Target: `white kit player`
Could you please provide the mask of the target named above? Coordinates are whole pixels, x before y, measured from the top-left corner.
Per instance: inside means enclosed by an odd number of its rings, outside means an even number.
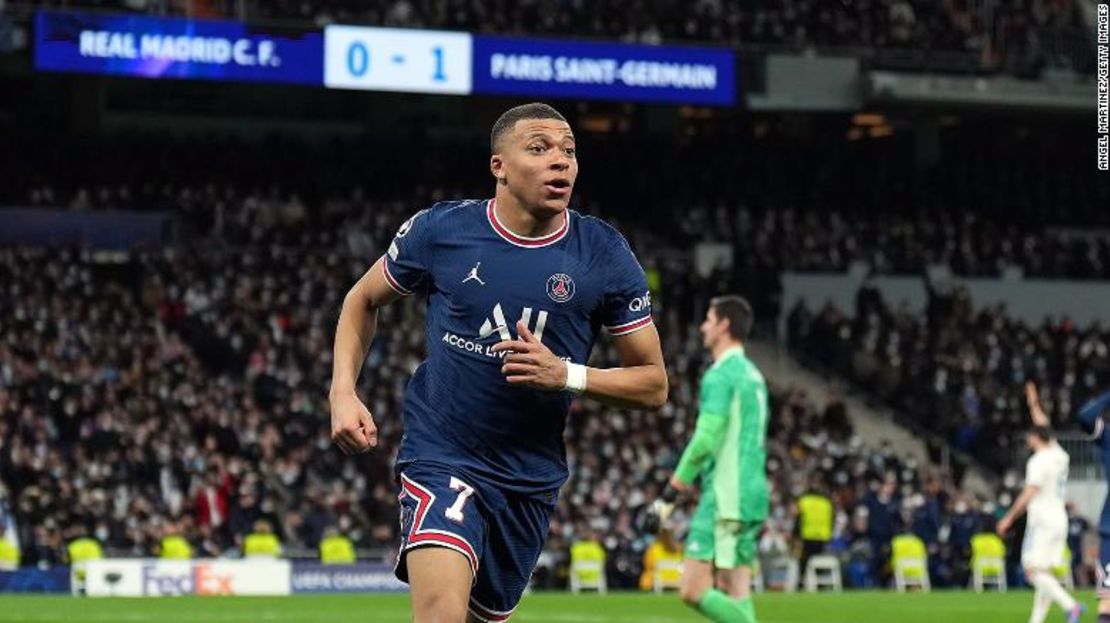
[[[998,533],[1004,536],[1018,517],[1024,512],[1028,514],[1021,558],[1027,580],[1035,588],[1033,609],[1029,619],[1030,623],[1043,623],[1053,601],[1067,613],[1069,623],[1078,623],[1084,608],[1063,587],[1051,571],[1064,562],[1068,523],[1064,497],[1070,458],[1055,440],[1047,417],[1027,390],[1033,426],[1026,434],[1026,442],[1033,453],[1027,462],[1024,489],[1005,516],[998,523]]]

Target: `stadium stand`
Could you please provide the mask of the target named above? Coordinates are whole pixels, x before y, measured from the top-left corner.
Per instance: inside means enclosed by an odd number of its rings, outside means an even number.
[[[933,292],[926,315],[891,306],[875,288],[866,286],[858,293],[856,310],[850,314],[831,305],[812,313],[802,302],[789,313],[788,343],[813,363],[838,372],[891,404],[921,425],[942,435],[959,449],[970,452],[1000,470],[1011,464],[1014,449],[1007,431],[1019,430],[1026,422],[1021,380],[1032,379],[1045,388],[1043,401],[1055,427],[1070,428],[1070,414],[1110,382],[1110,334],[1099,324],[1082,327],[1065,318],[1047,319],[1036,327],[1009,316],[1002,305],[973,310],[966,291]]]
[[[880,141],[857,140],[852,133],[858,126],[838,120],[816,122],[804,137],[783,118],[769,118],[700,128],[695,124],[665,163],[653,156],[662,145],[651,137],[583,133],[578,145],[589,162],[605,162],[609,176],[659,180],[659,184],[615,187],[588,173],[581,179],[582,211],[601,213],[620,224],[639,221],[631,236],[639,249],[659,249],[664,238],[676,246],[727,241],[738,251],[740,280],[766,279],[751,290],[773,290],[775,273],[784,270],[841,272],[860,261],[876,274],[921,274],[930,264],[945,264],[961,276],[997,276],[1012,265],[1029,277],[1096,279],[1110,277],[1110,241],[1087,230],[1110,224],[1110,183],[1081,164],[1084,147],[1081,129],[1008,128],[996,123],[945,128],[934,157],[922,161],[911,139],[899,136]],[[10,139],[28,149],[0,155],[11,182],[0,189],[0,199],[11,204],[88,210],[125,209],[168,212],[183,217],[185,237],[206,237],[232,245],[268,240],[287,245],[327,246],[338,231],[377,231],[379,251],[383,228],[414,207],[448,196],[484,196],[484,171],[428,162],[428,170],[443,186],[430,188],[423,169],[393,166],[359,167],[348,164],[387,149],[398,161],[423,162],[418,140],[390,141],[383,137],[310,144],[277,135],[260,142],[229,138],[200,141],[137,133],[81,141],[76,147],[14,131]],[[465,162],[485,161],[486,146],[469,140],[449,146]],[[706,163],[704,153],[719,154]]]

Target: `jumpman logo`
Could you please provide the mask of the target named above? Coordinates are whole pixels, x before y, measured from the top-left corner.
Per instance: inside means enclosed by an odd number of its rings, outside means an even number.
[[[486,285],[486,283],[479,277],[478,273],[481,262],[479,261],[470,271],[467,277],[463,281],[462,283],[465,283],[471,280],[475,280],[481,285]]]

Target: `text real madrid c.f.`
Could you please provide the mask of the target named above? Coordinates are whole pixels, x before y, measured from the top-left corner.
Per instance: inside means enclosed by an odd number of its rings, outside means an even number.
[[[137,35],[129,32],[97,31],[87,30],[81,32],[79,38],[79,53],[85,57],[154,60],[200,63],[222,65],[232,63],[245,66],[270,65],[276,62],[274,41],[260,40],[256,47],[250,39],[230,39],[219,37],[206,37],[182,35],[148,34]]]

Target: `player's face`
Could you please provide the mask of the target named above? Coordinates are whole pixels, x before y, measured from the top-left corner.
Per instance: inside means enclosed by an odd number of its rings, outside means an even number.
[[[523,205],[532,210],[538,210],[549,215],[564,211],[568,206],[578,171],[574,137],[568,124],[558,120],[520,120],[502,140],[498,153],[491,158],[491,168],[499,183],[506,185],[510,193]]]
[[[708,349],[712,349],[717,343],[723,334],[727,331],[727,327],[724,322],[717,318],[714,308],[710,307],[707,311],[705,319],[699,329],[703,339],[703,346]]]

